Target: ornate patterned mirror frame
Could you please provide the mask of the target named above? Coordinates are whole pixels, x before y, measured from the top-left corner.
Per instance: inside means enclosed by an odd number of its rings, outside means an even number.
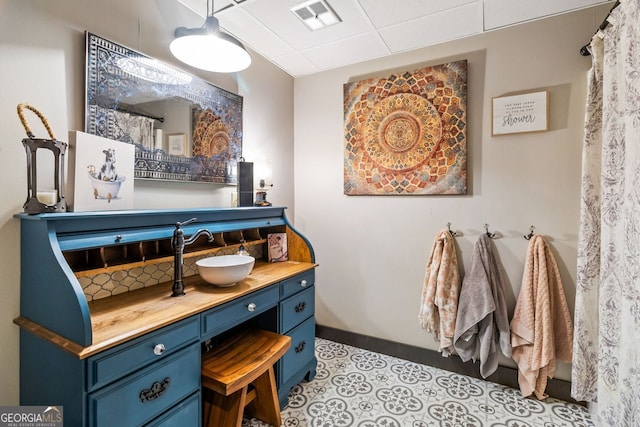
[[[135,179],[146,179],[237,184],[237,163],[242,155],[242,97],[217,87],[204,80],[128,48],[87,32],[86,37],[86,72],[85,129],[87,133],[135,144]],[[185,135],[184,155],[176,155],[174,146],[170,151],[164,140],[168,134],[173,136],[177,133]],[[166,129],[178,115],[182,117],[181,122],[185,129]],[[178,110],[183,114],[173,114]]]

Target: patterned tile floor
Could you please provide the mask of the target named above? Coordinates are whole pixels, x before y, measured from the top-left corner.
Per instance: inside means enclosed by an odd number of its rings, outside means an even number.
[[[315,348],[318,361],[317,376],[311,382],[304,382],[290,391],[288,406],[282,412],[283,427],[424,427],[428,426],[447,427],[474,427],[479,426],[502,427],[579,427],[594,426],[586,409],[581,406],[550,398],[543,402],[533,399],[523,399],[518,390],[446,371],[319,338],[316,338]],[[243,427],[263,427],[267,425],[255,420],[243,420]]]

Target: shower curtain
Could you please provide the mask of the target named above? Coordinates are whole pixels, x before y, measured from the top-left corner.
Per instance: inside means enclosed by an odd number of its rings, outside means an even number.
[[[640,25],[640,1],[624,0],[611,13],[608,26],[593,37],[590,47],[592,66],[589,76],[582,173],[580,230],[578,240],[578,265],[576,291],[574,345],[572,377],[572,398],[595,403],[592,407],[598,426],[640,426]]]

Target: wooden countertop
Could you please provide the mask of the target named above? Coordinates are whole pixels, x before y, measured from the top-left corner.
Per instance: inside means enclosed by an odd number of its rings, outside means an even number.
[[[89,302],[92,330],[92,345],[83,347],[23,317],[16,318],[14,323],[78,356],[82,359],[191,316],[197,314],[316,267],[314,263],[290,261],[275,263],[257,261],[252,271],[248,277],[234,286],[224,288],[211,285],[205,282],[197,275],[184,278],[186,296],[170,297],[172,283],[166,283]]]

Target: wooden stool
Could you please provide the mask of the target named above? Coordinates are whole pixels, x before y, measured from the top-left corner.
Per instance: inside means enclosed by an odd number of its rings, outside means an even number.
[[[236,335],[214,348],[211,352],[204,355],[202,364],[203,410],[204,425],[210,427],[218,426],[223,427],[241,426],[244,409],[254,417],[277,427],[281,426],[281,416],[273,366],[291,346],[291,337],[262,330],[250,329]]]

